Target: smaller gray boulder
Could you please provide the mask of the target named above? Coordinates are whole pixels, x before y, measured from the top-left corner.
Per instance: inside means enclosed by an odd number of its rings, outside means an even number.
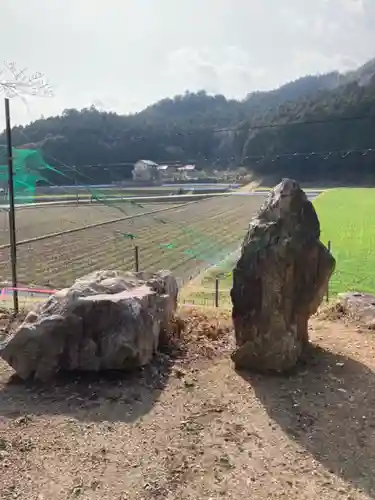
[[[90,371],[113,370],[131,370],[145,365],[150,362],[161,342],[165,342],[172,327],[172,320],[177,306],[178,290],[176,279],[167,271],[156,273],[126,273],[119,271],[98,271],[77,280],[70,288],[59,291],[28,314],[24,322],[13,335],[0,345],[0,355],[16,372],[22,379],[33,378],[45,381],[49,379],[60,370],[79,370]]]
[[[375,328],[375,296],[371,294],[359,292],[348,292],[339,295],[339,303],[344,313],[356,320],[368,328],[374,330]]]

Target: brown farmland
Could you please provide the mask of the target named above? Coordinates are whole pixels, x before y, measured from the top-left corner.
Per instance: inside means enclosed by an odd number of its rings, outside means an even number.
[[[81,226],[124,218],[127,214],[117,208],[95,205],[91,206],[47,207],[19,210],[17,214],[18,266],[18,280],[25,285],[49,286],[56,288],[67,286],[75,279],[99,268],[134,270],[134,246],[138,244],[141,270],[153,270],[168,269],[184,280],[206,268],[238,246],[252,217],[263,200],[263,196],[228,196],[203,200],[154,214],[113,222],[96,227],[85,228]],[[0,281],[10,281],[10,248],[1,248],[0,253]],[[126,206],[128,215],[139,214],[141,210],[146,211],[163,208],[160,204],[139,208]],[[8,244],[8,230],[2,230],[0,238],[0,244]],[[51,233],[79,228],[79,231],[57,235]],[[39,240],[21,242],[26,240],[48,234],[52,236]],[[6,214],[2,214],[4,219],[1,227],[6,228]],[[165,204],[166,209],[172,205]]]

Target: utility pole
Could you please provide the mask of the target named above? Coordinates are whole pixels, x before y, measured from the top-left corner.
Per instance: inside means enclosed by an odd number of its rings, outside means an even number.
[[[216,277],[215,282],[215,307],[218,308],[219,306],[219,279],[220,278]]]
[[[10,115],[10,105],[9,98],[4,98],[5,106],[6,133],[7,143],[8,167],[8,182],[9,204],[9,229],[10,239],[11,261],[12,282],[13,292],[13,302],[14,314],[17,315],[19,311],[18,293],[17,286],[17,256],[16,239],[15,216],[14,188],[13,169],[12,142]]]
[[[4,67],[0,67],[0,93],[4,93],[7,147],[8,163],[9,223],[12,280],[13,290],[13,295],[14,315],[18,314],[19,308],[17,282],[17,265],[16,242],[15,215],[14,188],[14,178],[12,148],[11,121],[10,118],[10,103],[9,98],[20,97],[25,95],[34,96],[49,97],[53,95],[49,84],[45,82],[41,73],[35,73],[28,77],[25,69],[19,71],[13,62],[5,62]],[[7,72],[10,77],[5,77]]]
[[[139,272],[139,249],[138,245],[135,245],[134,249],[135,263],[135,271],[138,272]]]

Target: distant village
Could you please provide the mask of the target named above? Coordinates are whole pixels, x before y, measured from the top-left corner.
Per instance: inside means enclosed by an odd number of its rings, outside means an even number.
[[[189,165],[174,164],[164,165],[160,165],[150,160],[140,160],[135,163],[132,173],[133,180],[137,181],[150,182],[170,180],[172,181],[185,180],[192,180],[195,178],[199,177],[199,172],[195,170],[195,165],[187,164]]]
[[[212,181],[217,182],[251,182],[251,176],[245,167],[240,167],[236,169],[226,170],[207,170],[197,169],[196,165],[175,163],[175,164],[162,165],[150,160],[140,160],[135,163],[132,173],[133,181],[143,183],[154,183],[192,181],[208,182]]]

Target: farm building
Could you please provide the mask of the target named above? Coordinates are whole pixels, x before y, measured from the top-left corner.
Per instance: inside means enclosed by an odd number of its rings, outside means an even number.
[[[173,178],[175,177],[179,179],[188,177],[187,175],[195,170],[195,165],[182,165],[178,163],[166,165],[160,165],[150,160],[140,160],[135,163],[132,173],[134,180],[139,181],[147,182],[169,178]]]
[[[181,172],[191,172],[195,170],[195,165],[189,164],[187,165],[185,165],[180,167],[179,166],[177,170]]]
[[[195,165],[182,165],[178,163],[176,164],[163,165],[156,167],[160,174],[161,178],[165,179],[178,180],[183,180],[189,178],[188,174],[192,173],[195,169]]]
[[[192,175],[195,171],[195,165],[187,164],[189,165],[186,165],[178,167],[177,172],[178,170],[179,178],[182,180],[187,180],[191,178],[191,173]]]
[[[174,165],[162,165],[157,167],[158,170],[163,177],[170,177],[178,171],[178,168]]]
[[[158,168],[158,164],[150,160],[140,160],[135,163],[132,173],[134,180],[141,181],[151,181],[157,179],[159,173]]]

